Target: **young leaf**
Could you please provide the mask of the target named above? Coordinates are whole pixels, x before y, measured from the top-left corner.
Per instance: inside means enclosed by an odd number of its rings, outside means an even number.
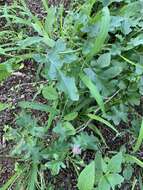
[[[95,120],[100,122],[104,124],[113,130],[118,134],[119,134],[119,133],[112,124],[111,124],[106,120],[104,119],[99,116],[91,114],[88,114],[88,117]]]
[[[103,113],[105,113],[105,110],[103,100],[100,94],[99,93],[97,88],[88,77],[88,75],[87,77],[84,73],[80,73],[80,75],[79,75],[82,81],[90,91],[91,95],[94,97]]]
[[[60,71],[57,72],[59,72],[60,80],[60,86],[61,90],[65,92],[72,101],[77,101],[79,100],[79,96],[77,88],[75,83],[75,79],[72,77],[65,76],[65,74]]]
[[[95,162],[93,161],[83,169],[78,178],[78,185],[77,185],[79,189],[80,190],[93,190],[95,178]]]
[[[56,90],[56,89],[51,86],[44,86],[42,90],[43,97],[48,100],[57,100],[58,98],[58,94]]]
[[[142,122],[139,134],[137,141],[133,149],[133,151],[134,153],[139,150],[140,147],[142,143],[143,139],[143,119]]]

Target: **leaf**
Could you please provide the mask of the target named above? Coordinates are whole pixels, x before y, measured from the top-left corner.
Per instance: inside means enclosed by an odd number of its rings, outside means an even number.
[[[56,7],[50,7],[48,10],[45,22],[45,31],[50,35],[53,30],[53,26],[55,22],[56,18],[55,20],[56,16]]]
[[[136,143],[133,149],[133,151],[134,153],[138,151],[142,143],[143,139],[143,119],[141,125],[141,126],[138,138]]]
[[[101,132],[100,131],[95,125],[91,124],[90,123],[89,128],[95,132],[101,139],[105,145],[107,147],[109,146],[107,145],[105,140]]]
[[[19,107],[26,109],[32,109],[41,111],[50,112],[54,110],[50,107],[50,106],[36,102],[25,101],[21,101],[20,103],[19,101],[19,105],[18,103]]]
[[[73,112],[71,113],[70,113],[64,116],[64,120],[68,121],[72,121],[73,120],[78,116],[78,112]]]
[[[111,124],[106,120],[96,115],[90,114],[88,114],[88,117],[95,120],[100,122],[104,124],[110,128],[118,134],[119,134],[119,133],[112,124]]]
[[[114,189],[116,185],[121,185],[121,184],[124,180],[124,179],[121,175],[117,174],[109,174],[108,173],[107,178],[112,188],[113,189]]]
[[[9,106],[9,105],[5,103],[1,103],[0,101],[0,111],[2,111],[8,108]]]
[[[73,144],[79,146],[84,150],[97,150],[99,149],[98,146],[99,141],[98,140],[93,134],[89,135],[87,132],[83,132],[81,133],[75,137],[73,137]]]
[[[103,54],[98,58],[97,62],[100,68],[103,68],[109,66],[111,61],[111,54],[110,53],[107,53]]]
[[[79,75],[82,81],[90,91],[91,95],[94,97],[103,113],[105,113],[104,103],[102,98],[97,89],[97,88],[88,77],[88,75],[87,77],[84,73],[80,73],[80,75]]]
[[[66,122],[62,123],[59,122],[55,128],[53,130],[54,133],[58,134],[61,141],[65,140],[66,139],[70,136],[72,136],[76,134],[76,131],[72,124],[70,122]]]
[[[79,100],[79,96],[77,88],[75,83],[75,79],[73,77],[69,77],[65,75],[65,74],[60,71],[57,72],[59,72],[60,80],[60,89],[66,93],[69,98],[73,101],[77,101]]]
[[[134,156],[127,154],[126,154],[124,158],[126,159],[124,160],[128,163],[132,163],[130,164],[134,163],[141,167],[142,169],[143,167],[143,162]]]
[[[79,190],[93,190],[95,178],[95,162],[93,161],[83,169],[78,178],[78,182],[77,187],[78,185]]]
[[[91,51],[88,57],[88,60],[91,60],[93,56],[99,52],[102,48],[106,38],[107,38],[109,28],[110,22],[110,13],[108,8],[106,7],[105,6],[102,10],[102,17],[100,23],[100,29],[99,33],[94,42],[93,41],[94,46]]]
[[[130,180],[133,174],[134,170],[134,167],[133,169],[130,165],[126,167],[123,172],[123,177],[124,175],[125,180]]]
[[[55,162],[55,160],[53,161],[48,162],[44,165],[51,170],[52,175],[56,175],[59,174],[59,173],[62,168],[65,169],[66,167],[66,166],[63,162],[59,161],[56,160]]]
[[[117,174],[109,174],[107,175],[102,177],[99,183],[98,189],[101,190],[110,190],[112,186],[112,189],[114,189],[116,185],[121,185],[121,184],[124,180],[124,179],[121,175]]]
[[[35,190],[35,187],[37,179],[38,170],[38,166],[37,162],[33,161],[32,168],[30,174],[30,176],[28,184],[28,190]]]
[[[56,89],[51,86],[44,86],[42,90],[43,97],[48,100],[57,100],[58,98],[58,94],[56,90]]]
[[[102,176],[100,179],[98,186],[98,190],[110,190],[111,187],[105,176]]]
[[[1,190],[8,190],[10,186],[14,185],[13,184],[21,174],[22,171],[18,171],[4,184],[0,189]]]
[[[43,38],[38,36],[37,37],[35,36],[33,37],[28,37],[25,39],[18,42],[18,46],[21,48],[27,48],[25,47],[29,46],[37,44],[40,44],[38,43],[42,42]]]
[[[112,157],[109,162],[108,165],[108,171],[112,173],[120,173],[121,171],[121,166],[123,158],[122,153],[123,152],[119,152],[119,153]]]

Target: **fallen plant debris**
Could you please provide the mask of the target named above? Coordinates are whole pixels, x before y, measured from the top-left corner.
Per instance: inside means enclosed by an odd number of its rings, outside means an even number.
[[[1,58],[0,69],[0,122],[1,126],[0,155],[0,165],[1,169],[0,176],[0,190],[12,189],[17,190],[72,190],[117,190],[143,190],[142,171],[143,165],[142,156],[143,148],[142,144],[143,136],[142,100],[143,90],[143,37],[142,33],[143,27],[143,0],[104,0],[72,1],[68,7],[67,2],[61,3],[53,2],[54,6],[49,2],[45,0],[29,3],[23,0],[14,1],[0,5],[0,17],[2,24],[0,31],[0,54]]]

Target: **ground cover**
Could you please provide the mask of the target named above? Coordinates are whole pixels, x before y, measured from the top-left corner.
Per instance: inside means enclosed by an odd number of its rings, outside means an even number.
[[[98,1],[94,0],[66,2],[57,6],[51,6],[46,0],[30,2],[21,0],[2,4],[0,10],[1,25],[0,36],[0,53],[1,57],[0,72],[0,100],[1,148],[1,169],[0,176],[1,190],[13,189],[30,190],[39,189],[43,190],[62,189],[96,190],[125,189],[142,189],[142,170],[143,166],[142,155],[143,124],[142,120],[143,68],[143,55],[142,51],[143,37],[142,33],[143,25],[143,2],[138,0]],[[52,4],[57,5],[57,1]]]

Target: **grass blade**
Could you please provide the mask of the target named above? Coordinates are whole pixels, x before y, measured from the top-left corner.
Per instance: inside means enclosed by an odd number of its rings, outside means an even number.
[[[134,156],[126,154],[125,157],[125,161],[126,161],[130,163],[134,163],[141,167],[142,169],[143,167],[143,162]]]
[[[88,114],[88,116],[89,118],[100,122],[104,124],[117,133],[118,136],[119,134],[119,133],[112,124],[111,124],[106,120],[102,118],[99,116],[91,114]]]
[[[80,73],[80,77],[82,81],[90,91],[91,95],[94,97],[103,113],[105,113],[104,103],[102,98],[98,91],[97,87],[96,87],[88,77],[88,75],[87,77],[84,73]]]
[[[137,141],[133,149],[133,151],[134,153],[138,151],[142,143],[143,139],[143,119],[142,122],[139,134]]]
[[[0,188],[0,190],[8,190],[10,186],[14,185],[13,184],[20,175],[21,173],[21,171],[17,171],[7,182],[3,185],[4,186]]]
[[[110,13],[108,8],[106,7],[104,7],[102,11],[102,15],[100,25],[100,31],[94,42],[94,46],[92,50],[89,55],[88,60],[92,59],[93,56],[100,51],[103,46],[103,45],[108,34],[109,27],[110,23]]]
[[[38,168],[38,163],[37,162],[33,162],[32,169],[30,175],[28,186],[28,190],[35,190],[35,185],[37,180]]]

